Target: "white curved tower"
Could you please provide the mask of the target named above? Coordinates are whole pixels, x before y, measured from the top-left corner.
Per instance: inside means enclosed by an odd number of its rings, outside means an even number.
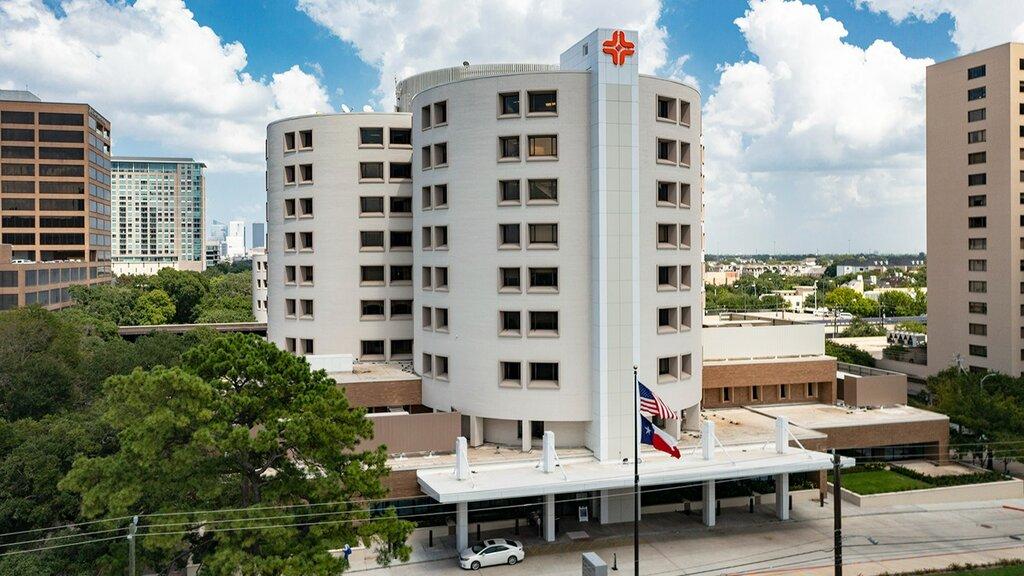
[[[267,133],[268,307],[268,338],[282,348],[301,354],[352,354],[363,360],[411,360],[412,351],[412,194],[410,133],[408,114],[352,113],[295,117],[269,124]]]

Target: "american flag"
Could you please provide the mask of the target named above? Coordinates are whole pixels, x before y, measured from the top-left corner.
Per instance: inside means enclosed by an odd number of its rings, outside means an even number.
[[[640,406],[640,411],[666,419],[676,419],[678,416],[663,400],[644,385],[638,381]]]

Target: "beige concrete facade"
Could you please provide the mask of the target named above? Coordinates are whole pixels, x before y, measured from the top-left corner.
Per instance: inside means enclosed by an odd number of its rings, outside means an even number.
[[[1021,375],[1022,343],[1022,270],[1024,266],[1024,235],[1021,227],[1024,204],[1024,139],[1021,130],[1024,107],[1020,82],[1024,80],[1024,44],[1006,44],[929,66],[927,73],[927,208],[929,312],[929,371],[933,373],[962,361],[963,367],[976,370],[993,370],[1012,375]]]
[[[110,275],[110,122],[87,104],[40,102],[30,94],[13,99],[13,94],[28,94],[0,91],[0,243],[12,246],[4,259],[0,257],[0,310],[34,304],[55,310],[70,303],[68,287],[72,285],[108,282]]]

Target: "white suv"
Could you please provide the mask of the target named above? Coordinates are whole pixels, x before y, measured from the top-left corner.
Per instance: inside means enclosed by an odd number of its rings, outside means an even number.
[[[477,570],[481,567],[504,564],[513,565],[521,561],[526,557],[521,542],[505,539],[492,539],[484,541],[464,550],[460,554],[460,568]]]

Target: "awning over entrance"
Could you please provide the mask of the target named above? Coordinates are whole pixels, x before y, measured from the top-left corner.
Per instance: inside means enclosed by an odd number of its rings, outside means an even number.
[[[522,461],[471,466],[467,479],[458,480],[452,467],[421,469],[417,471],[418,483],[425,493],[441,503],[457,503],[591,491],[628,488],[633,486],[633,463],[603,463],[592,457],[578,457],[564,460],[550,472],[544,472],[540,461],[544,455],[539,453],[537,462]],[[706,446],[684,451],[681,459],[677,460],[659,452],[647,451],[641,452],[640,485],[647,486],[694,483],[827,470],[833,467],[831,455],[784,445],[779,450],[775,442],[766,444],[724,447]],[[852,458],[841,458],[842,467],[854,465]]]

